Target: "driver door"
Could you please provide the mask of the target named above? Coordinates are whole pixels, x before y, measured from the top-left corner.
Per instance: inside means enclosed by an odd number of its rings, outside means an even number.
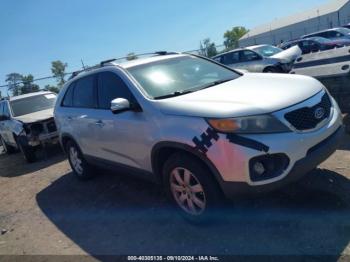
[[[263,58],[258,54],[257,53],[250,50],[242,50],[244,51],[240,51],[240,59],[239,68],[247,70],[250,72],[261,72],[263,67],[264,67]]]
[[[99,109],[97,122],[93,129],[96,135],[97,155],[101,158],[108,161],[134,167],[139,169],[149,153],[150,143],[152,136],[151,125],[146,117],[144,112],[127,111],[114,114],[111,110],[111,101],[117,98],[125,98],[131,103],[135,103],[136,101],[129,88],[118,74],[114,72],[102,72],[98,74],[97,86],[98,94],[98,109]]]

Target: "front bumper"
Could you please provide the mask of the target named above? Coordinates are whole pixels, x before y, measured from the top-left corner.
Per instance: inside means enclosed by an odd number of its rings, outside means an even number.
[[[53,133],[43,134],[42,134],[37,137],[31,137],[27,138],[28,142],[28,145],[33,147],[45,144],[57,144],[59,141],[58,136],[58,132],[51,132]]]
[[[228,198],[232,198],[238,195],[254,194],[272,191],[294,182],[298,180],[310,171],[317,167],[321,163],[325,160],[336,151],[342,138],[344,134],[344,128],[345,127],[341,126],[330,136],[318,144],[308,150],[307,155],[303,158],[297,161],[292,168],[288,174],[282,179],[273,183],[255,186],[252,186],[247,183],[241,182],[221,182],[221,187],[224,193]]]

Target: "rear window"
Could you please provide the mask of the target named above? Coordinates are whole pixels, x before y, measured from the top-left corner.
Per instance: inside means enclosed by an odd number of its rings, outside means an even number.
[[[52,93],[48,94],[38,95],[21,99],[10,101],[11,109],[12,107],[13,116],[16,117],[28,114],[53,108],[55,104],[56,100],[56,95]]]
[[[70,107],[73,106],[73,95],[75,84],[75,82],[73,83],[68,87],[62,103],[62,105],[66,107]]]

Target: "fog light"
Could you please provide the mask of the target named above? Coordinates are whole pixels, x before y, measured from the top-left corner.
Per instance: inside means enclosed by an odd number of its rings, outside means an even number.
[[[263,164],[264,163],[258,162],[256,162],[253,167],[255,172],[256,172],[256,174],[260,175],[264,174],[265,170],[266,170]]]
[[[267,155],[263,155],[252,158],[249,162],[249,173],[251,181],[255,182],[262,181],[274,178],[280,176],[285,171],[289,164],[289,158],[284,154],[271,154]]]

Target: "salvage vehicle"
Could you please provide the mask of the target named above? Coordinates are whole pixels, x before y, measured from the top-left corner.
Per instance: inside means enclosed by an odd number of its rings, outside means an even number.
[[[316,32],[302,36],[301,38],[319,37],[321,37],[334,40],[337,39],[350,39],[350,29],[342,27],[338,28],[335,28],[324,30],[317,32]]]
[[[113,59],[102,62],[99,66],[76,73],[65,85],[58,96],[54,113],[61,144],[67,154],[73,172],[80,180],[89,179],[95,174],[94,167],[127,168],[144,177],[156,180],[162,185],[172,202],[185,216],[195,220],[205,218],[222,202],[223,196],[232,199],[239,194],[249,194],[274,190],[299,179],[331,155],[336,149],[343,131],[341,114],[336,102],[320,82],[310,77],[285,74],[243,74],[210,59],[185,53],[170,53],[164,51],[123,63]]]
[[[350,39],[345,39],[331,40],[326,38],[320,37],[309,37],[311,38],[301,39],[295,40],[283,43],[281,46],[282,49],[287,49],[293,46],[298,46],[302,50],[302,54],[308,54],[313,52],[317,52],[334,49],[334,48],[338,48],[350,45]]]
[[[242,69],[251,72],[276,73],[287,73],[292,69],[293,60],[289,58],[283,58],[283,54],[281,57],[274,57],[284,50],[272,46],[266,45],[256,45],[258,46],[253,46],[234,50],[215,56],[211,58],[218,62],[228,66],[235,69]]]
[[[0,139],[5,152],[10,154],[20,150],[27,162],[34,162],[36,159],[36,150],[41,146],[58,143],[58,135],[53,116],[53,110],[56,99],[56,94],[49,92],[42,91],[8,98],[0,101]]]

